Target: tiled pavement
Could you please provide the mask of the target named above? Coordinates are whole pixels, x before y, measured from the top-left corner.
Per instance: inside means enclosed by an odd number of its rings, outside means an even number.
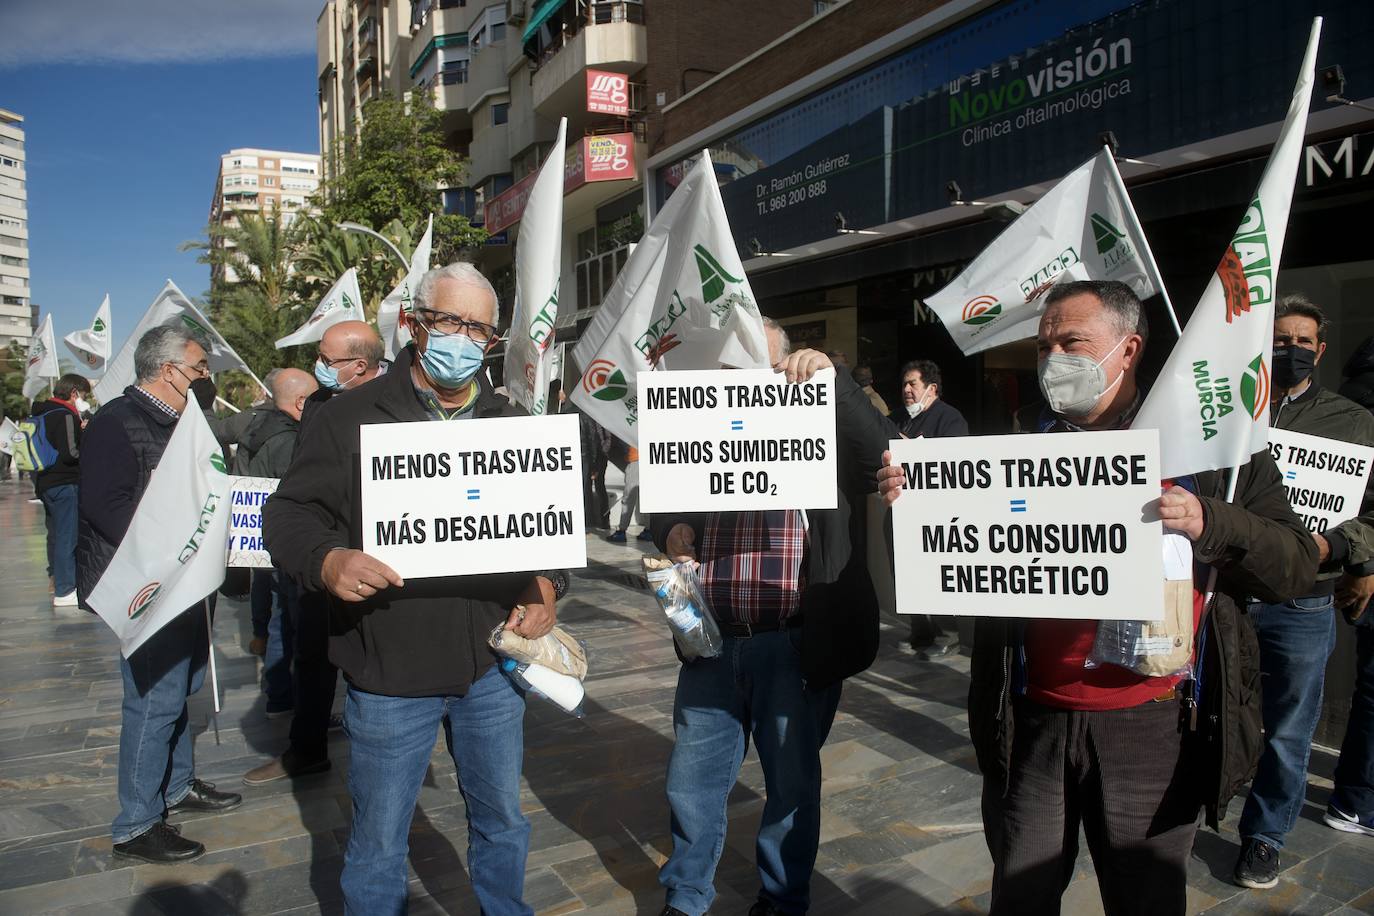
[[[240,775],[283,746],[288,723],[264,720],[255,658],[246,655],[247,608],[222,601],[215,632],[225,709],[211,724],[208,689],[192,701],[199,775],[246,795],[242,808],[218,817],[184,818],[184,831],[211,850],[201,861],[181,867],[115,865],[107,827],[114,813],[120,692],[115,639],[90,615],[56,616],[46,600],[41,509],[26,502],[27,487],[0,483],[0,883],[0,914],[249,914],[338,912],[338,877],[348,821],[346,738],[334,738],[332,773],[299,783],[244,790]],[[665,631],[634,573],[638,550],[591,541],[592,564],[577,576],[560,619],[592,648],[586,719],[579,721],[533,699],[529,708],[523,805],[534,827],[526,896],[540,913],[656,913],[663,900],[654,875],[668,847],[663,777],[671,742],[671,702],[677,664]],[[848,682],[825,756],[824,833],[813,888],[816,914],[985,912],[991,871],[979,824],[979,779],[967,735],[964,706],[967,660],[925,664],[898,650],[899,628],[887,626],[880,658],[869,672]],[[1283,882],[1271,892],[1241,891],[1226,880],[1237,851],[1233,816],[1222,835],[1200,832],[1191,864],[1191,911],[1218,913],[1374,913],[1374,841],[1337,833],[1319,823],[1330,782],[1314,775],[1303,816],[1285,852]],[[476,914],[467,878],[464,811],[450,761],[438,741],[411,832],[411,913]],[[716,882],[720,895],[713,912],[743,914],[755,893],[751,838],[762,804],[761,770],[751,754],[730,800],[730,834]],[[1065,914],[1101,912],[1090,862],[1084,857],[1064,903]],[[1313,768],[1328,776],[1334,761],[1318,755]]]

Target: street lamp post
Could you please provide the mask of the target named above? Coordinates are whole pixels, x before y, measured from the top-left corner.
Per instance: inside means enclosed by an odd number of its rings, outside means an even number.
[[[353,222],[345,221],[336,225],[339,230],[362,233],[373,237],[384,243],[400,262],[404,268],[409,269],[411,263],[392,242],[384,236],[366,226]]]

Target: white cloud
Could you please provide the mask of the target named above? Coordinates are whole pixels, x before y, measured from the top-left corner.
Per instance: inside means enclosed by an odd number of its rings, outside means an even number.
[[[0,68],[56,63],[154,63],[212,61],[239,58],[270,57],[310,53],[315,49],[315,22],[324,5],[324,0],[16,0],[0,0],[0,33],[5,36]]]

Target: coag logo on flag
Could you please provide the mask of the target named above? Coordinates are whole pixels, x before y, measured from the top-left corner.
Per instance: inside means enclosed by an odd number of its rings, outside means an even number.
[[[128,608],[128,616],[130,620],[136,619],[151,607],[157,598],[161,590],[161,584],[157,582],[152,582],[138,590]]]
[[[993,320],[1000,315],[1002,310],[1001,305],[995,296],[989,295],[980,295],[966,303],[963,309],[962,316],[963,323],[973,326],[983,325]]]
[[[35,336],[33,345],[30,349],[30,354],[28,359],[27,366],[31,368],[41,361],[46,353],[46,349],[40,339]]]
[[[1076,249],[1069,245],[1033,274],[1021,282],[1020,287],[1028,302],[1039,296],[1063,271],[1076,264],[1080,263],[1081,259]]]
[[[1251,202],[1230,246],[1223,255],[1216,271],[1225,295],[1226,319],[1228,323],[1257,306],[1271,304],[1273,297],[1273,267],[1265,217],[1258,197]]]
[[[614,401],[624,398],[628,392],[628,384],[623,373],[610,360],[598,359],[591,363],[583,377],[583,389],[599,400]]]
[[[530,322],[529,338],[537,344],[540,351],[546,350],[555,341],[555,329],[554,324],[557,315],[558,299],[558,292],[556,284],[554,289],[545,304]]]
[[[1270,377],[1267,365],[1261,352],[1250,362],[1240,384],[1241,399],[1246,409],[1254,420],[1258,420],[1268,406],[1270,394]]]

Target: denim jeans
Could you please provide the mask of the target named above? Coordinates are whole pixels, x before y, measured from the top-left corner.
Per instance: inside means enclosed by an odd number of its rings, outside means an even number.
[[[293,607],[298,601],[297,587],[284,572],[275,569],[270,572],[273,599],[271,616],[267,634],[267,644],[264,659],[263,684],[267,710],[271,712],[291,710],[294,706],[293,685],[291,670],[295,639],[294,624],[295,614]]]
[[[348,916],[393,916],[407,912],[408,833],[422,780],[428,768],[438,727],[442,721],[448,746],[457,769],[459,788],[467,808],[469,844],[468,871],[482,912],[488,916],[524,916],[534,911],[521,900],[530,828],[520,809],[520,777],[522,765],[524,697],[495,666],[474,683],[466,696],[392,697],[368,693],[349,686],[345,704],[345,727],[352,746],[348,781],[354,814],[341,881]]]
[[[1347,727],[1334,777],[1335,788],[1330,803],[1347,814],[1353,814],[1366,821],[1374,814],[1374,610],[1366,609],[1355,627],[1357,649],[1355,686]]]
[[[761,884],[761,896],[785,913],[805,913],[810,903],[809,885],[819,842],[821,769],[820,750],[832,724],[840,696],[840,684],[816,692],[805,688],[800,665],[801,629],[797,628],[743,638],[725,637],[721,655],[684,664],[680,670],[674,705],[675,742],[668,769],[667,791],[671,812],[672,853],[659,872],[659,882],[667,891],[667,904],[693,916],[707,912],[715,896],[713,880],[726,837],[728,798],[752,737],[762,766],[767,794],[756,842],[756,864]]]
[[[1336,619],[1332,596],[1301,597],[1282,604],[1250,603],[1248,611],[1257,634],[1260,651],[1262,710],[1266,741],[1238,827],[1241,838],[1260,840],[1279,850],[1296,823],[1304,802],[1311,745],[1321,710],[1325,669],[1329,657],[1334,648]]]
[[[121,808],[112,825],[113,842],[121,843],[142,835],[163,818],[166,809],[185,798],[194,774],[193,747],[186,698],[201,688],[208,657],[206,608],[202,601],[175,618],[120,664],[124,687],[118,766],[118,796]]]
[[[46,546],[49,572],[54,580],[54,594],[61,596],[75,591],[75,555],[78,521],[78,488],[75,483],[48,488],[42,496],[47,532]]]

